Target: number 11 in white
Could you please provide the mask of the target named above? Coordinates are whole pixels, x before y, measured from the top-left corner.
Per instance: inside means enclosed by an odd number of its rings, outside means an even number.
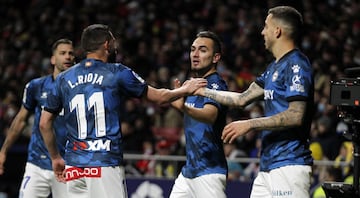
[[[95,127],[96,137],[101,137],[106,135],[105,111],[104,104],[103,93],[101,92],[95,92],[89,97],[88,102],[87,110],[94,109],[94,113]],[[70,112],[71,112],[76,109],[76,114],[78,126],[78,135],[79,139],[85,139],[87,136],[87,122],[85,106],[85,95],[83,94],[78,94],[71,100],[70,105]]]

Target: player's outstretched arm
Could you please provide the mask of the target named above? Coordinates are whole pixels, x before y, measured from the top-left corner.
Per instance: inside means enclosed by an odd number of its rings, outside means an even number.
[[[193,94],[197,89],[201,87],[206,87],[207,83],[206,79],[200,78],[193,78],[189,80],[188,80],[180,87],[172,90],[163,88],[159,89],[153,88],[155,87],[148,86],[147,97],[150,101],[155,102],[159,104],[163,104],[166,103],[171,102],[185,96]]]
[[[180,98],[172,102],[171,105],[175,108],[182,112],[187,114],[193,118],[201,122],[213,124],[217,118],[218,108],[211,104],[205,104],[203,108],[198,108],[187,106],[184,103],[184,98]],[[174,88],[178,88],[182,86],[178,80],[174,80],[173,85]]]
[[[228,91],[224,91],[214,90],[206,88],[201,88],[197,90],[194,94],[197,95],[208,97],[224,105],[240,107],[242,108],[246,106],[248,104],[262,96],[264,91],[260,86],[253,82],[246,91],[245,91],[241,93]]]
[[[238,137],[243,135],[252,130],[260,131],[263,130],[272,130],[274,131],[281,130],[292,127],[297,127],[303,124],[306,106],[306,101],[295,101],[289,103],[289,107],[286,111],[267,117],[256,118],[247,120],[243,120],[232,122],[225,126],[222,135],[222,140],[226,143],[230,143],[234,141]]]
[[[171,102],[171,106],[180,111],[180,112],[184,112],[184,106],[185,108],[184,99],[185,98],[181,97],[180,98]],[[181,87],[181,82],[177,79],[176,78],[173,82],[173,88],[176,89]]]
[[[24,106],[22,106],[12,122],[9,129],[4,142],[1,148],[0,153],[0,174],[1,176],[4,172],[4,166],[9,148],[11,147],[18,138],[23,130],[25,128],[28,117],[30,113]]]

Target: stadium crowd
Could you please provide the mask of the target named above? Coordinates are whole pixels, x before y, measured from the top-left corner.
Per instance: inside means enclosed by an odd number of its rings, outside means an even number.
[[[188,56],[193,35],[200,30],[212,30],[220,36],[223,42],[223,58],[217,69],[229,84],[229,90],[242,92],[266,66],[272,55],[265,51],[261,31],[267,8],[282,4],[294,6],[303,14],[305,26],[302,39],[299,46],[309,58],[315,72],[315,100],[317,108],[311,132],[311,147],[315,160],[352,160],[347,155],[340,152],[348,141],[341,133],[351,127],[338,118],[336,107],[329,104],[330,92],[330,81],[345,77],[344,69],[354,67],[360,67],[360,0],[331,0],[323,1],[317,0],[289,1],[271,0],[267,1],[259,0],[246,1],[228,0],[174,0],[170,1],[122,0],[85,0],[69,1],[25,0],[21,1],[1,0],[0,12],[0,146],[10,124],[21,104],[22,90],[29,80],[51,72],[49,47],[56,40],[63,37],[71,39],[76,47],[76,60],[82,60],[83,54],[79,46],[81,30],[92,23],[103,23],[110,26],[118,39],[119,47],[117,56],[113,59],[132,68],[152,86],[171,88],[172,79],[177,78],[184,81],[187,77],[190,66]],[[122,124],[125,153],[149,154],[160,153],[183,155],[185,145],[181,134],[182,122],[181,114],[169,106],[159,106],[139,100],[129,99],[124,107],[125,120]],[[257,157],[260,146],[255,131],[241,138],[233,145],[226,149],[227,157]],[[21,156],[15,161],[9,160],[7,167],[9,173],[2,178],[17,174],[23,166],[15,165],[25,159],[29,130],[25,130],[22,139],[13,147],[12,153]],[[262,116],[262,103],[256,103],[245,109],[231,109],[228,115],[228,121]],[[247,181],[252,179],[257,164],[229,164],[230,171],[234,171],[230,178]],[[160,174],[166,171],[157,171],[155,162],[147,161],[140,161],[134,164],[134,168],[141,174]],[[160,129],[175,129],[171,132],[178,135],[176,140],[162,137]],[[164,176],[178,175],[166,168],[167,172]],[[346,171],[342,175],[344,179],[352,171]],[[315,178],[314,183],[321,181],[321,178]],[[0,181],[12,181],[8,178],[4,180],[0,177]]]

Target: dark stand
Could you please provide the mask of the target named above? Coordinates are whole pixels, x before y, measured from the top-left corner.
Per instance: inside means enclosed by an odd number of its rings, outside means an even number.
[[[352,141],[354,149],[353,157],[354,163],[353,176],[354,176],[353,180],[353,184],[347,184],[339,182],[326,182],[322,184],[322,186],[326,194],[326,198],[360,198],[359,185],[359,171],[360,165],[359,167],[360,157],[360,134],[358,129],[358,125],[360,125],[360,120],[356,120],[350,119],[349,118],[348,123],[349,121],[352,127],[352,133],[347,132],[343,135]]]

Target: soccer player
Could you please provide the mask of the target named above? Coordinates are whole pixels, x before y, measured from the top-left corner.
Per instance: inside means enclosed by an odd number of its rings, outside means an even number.
[[[221,133],[226,123],[226,117],[227,107],[224,106],[212,99],[200,96],[189,96],[184,99],[180,99],[171,104],[184,113],[184,131],[186,139],[186,163],[177,178],[170,194],[170,198],[191,197],[209,197],[226,198],[225,190],[228,168],[221,138]],[[217,35],[209,31],[203,31],[198,33],[196,38],[191,45],[190,57],[191,63],[191,70],[195,76],[205,78],[208,82],[208,88],[214,90],[228,90],[226,83],[217,72],[217,65],[221,58],[221,43]]]
[[[51,156],[54,172],[59,181],[66,181],[69,197],[105,198],[116,197],[127,197],[124,168],[122,165],[123,159],[121,124],[121,108],[125,96],[139,98],[143,97],[149,100],[160,104],[175,100],[180,97],[191,94],[197,89],[207,85],[206,79],[192,79],[184,82],[182,87],[174,90],[164,89],[157,89],[148,85],[144,80],[128,67],[119,63],[107,63],[109,56],[116,52],[115,38],[107,25],[99,24],[93,24],[84,29],[81,38],[81,45],[86,54],[86,58],[59,76],[56,81],[54,90],[48,98],[48,102],[41,117],[40,124],[41,131]],[[52,121],[63,108],[67,131],[67,140],[66,151],[64,159],[59,154],[55,145]]]
[[[276,197],[298,198],[298,197],[310,197],[311,166],[313,162],[308,142],[312,117],[314,108],[314,93],[313,70],[307,57],[296,48],[296,42],[299,38],[303,23],[301,14],[294,8],[287,6],[280,6],[269,9],[262,32],[265,42],[266,49],[271,52],[275,59],[271,62],[263,73],[242,93],[219,91],[208,89],[199,89],[196,93],[213,99],[227,105],[243,107],[257,99],[263,97],[265,108],[265,117],[236,121],[225,126],[221,137],[225,143],[230,142],[252,130],[261,131],[262,144],[260,160],[260,171],[254,181],[251,194],[251,198]]]
[[[18,138],[25,127],[28,119],[31,114],[34,114],[34,123],[30,140],[28,147],[28,156],[25,171],[20,189],[19,196],[25,198],[48,197],[51,193],[53,198],[67,198],[66,191],[66,185],[57,181],[53,173],[51,159],[44,142],[39,129],[39,125],[41,112],[46,102],[47,97],[54,85],[54,81],[59,73],[71,67],[74,63],[74,51],[72,41],[67,39],[60,39],[53,44],[52,49],[51,63],[54,67],[53,74],[31,80],[25,87],[21,108],[12,122],[5,140],[0,151],[0,175],[4,173],[4,165],[7,153],[9,149]],[[54,126],[56,135],[56,146],[60,153],[60,155],[64,155],[64,148],[66,140],[65,135],[66,131],[62,113],[59,111],[59,115],[54,122]]]

